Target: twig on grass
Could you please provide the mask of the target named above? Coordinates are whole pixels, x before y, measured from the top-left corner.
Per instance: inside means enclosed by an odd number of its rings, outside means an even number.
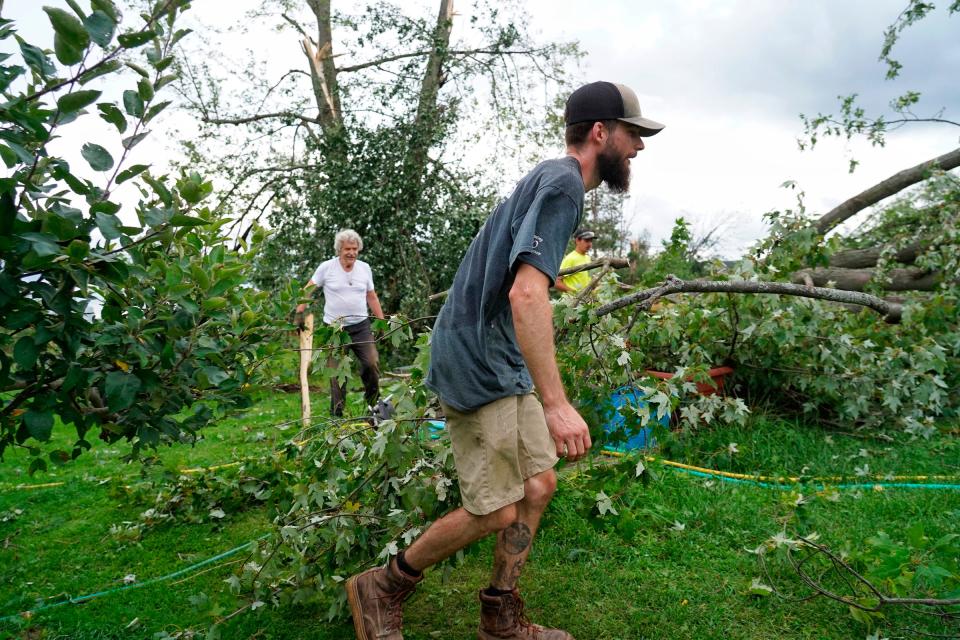
[[[895,608],[939,621],[946,634],[933,631],[923,631],[909,627],[902,627],[897,630],[909,633],[903,637],[959,638],[954,627],[960,620],[960,598],[921,598],[893,597],[885,594],[872,582],[858,571],[845,559],[827,547],[803,536],[797,536],[796,541],[786,541],[786,559],[796,575],[811,592],[804,596],[788,595],[777,588],[762,549],[756,551],[762,574],[772,594],[785,601],[792,602],[806,602],[822,596],[869,616],[885,617],[882,612]],[[828,578],[839,588],[841,593],[826,585]]]

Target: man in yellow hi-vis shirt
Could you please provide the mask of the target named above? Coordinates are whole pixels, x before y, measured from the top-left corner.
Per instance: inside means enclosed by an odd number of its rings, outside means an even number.
[[[560,270],[578,266],[589,263],[590,259],[587,253],[591,248],[595,235],[592,231],[581,229],[574,234],[575,248],[562,259]],[[574,274],[557,278],[554,285],[558,290],[569,293],[573,293],[585,287],[591,281],[587,271],[581,271]]]

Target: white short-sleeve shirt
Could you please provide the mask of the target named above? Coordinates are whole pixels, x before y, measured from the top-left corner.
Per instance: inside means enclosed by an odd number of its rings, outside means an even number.
[[[353,325],[368,318],[367,292],[374,290],[372,271],[367,263],[357,260],[350,272],[344,270],[338,258],[334,257],[320,264],[310,279],[314,284],[322,289],[325,300],[323,319],[327,325],[340,321],[345,325]]]

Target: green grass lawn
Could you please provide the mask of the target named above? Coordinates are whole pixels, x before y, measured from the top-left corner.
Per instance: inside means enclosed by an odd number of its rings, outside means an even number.
[[[522,582],[531,619],[565,627],[579,639],[702,638],[865,638],[868,630],[851,619],[844,606],[821,599],[803,603],[747,595],[751,579],[762,576],[755,557],[748,552],[790,522],[795,493],[696,477],[661,467],[656,482],[631,486],[619,499],[620,517],[585,520],[575,498],[579,474],[568,467],[548,513]],[[139,583],[175,572],[255,539],[270,529],[269,515],[260,507],[229,513],[216,522],[160,524],[137,538],[111,534],[111,526],[133,521],[152,504],[148,491],[170,470],[215,465],[266,455],[296,432],[296,425],[274,426],[297,416],[300,399],[294,394],[266,397],[244,416],[223,420],[196,445],[161,449],[156,465],[123,464],[124,446],[99,443],[73,463],[32,478],[26,475],[27,457],[14,450],[0,465],[0,618],[78,596],[123,588],[126,575]],[[960,440],[948,434],[923,442],[897,435],[891,440],[858,438],[757,416],[747,429],[706,429],[670,446],[661,454],[685,463],[743,473],[806,476],[960,475]],[[28,620],[19,616],[0,622],[0,638],[161,638],[195,630],[203,638],[214,617],[226,615],[243,604],[225,592],[224,580],[244,556],[242,552],[197,571],[138,589],[115,591],[86,602],[46,608]],[[929,537],[960,531],[960,492],[867,488],[842,491],[831,500],[811,493],[804,526],[820,533],[822,542],[838,548],[884,530],[893,536],[922,521]],[[487,584],[491,543],[487,540],[470,549],[462,566],[449,571],[433,570],[407,607],[405,638],[416,640],[472,638],[477,620],[476,591]],[[351,639],[351,622],[327,623],[324,609],[266,606],[221,624],[220,638]],[[16,485],[61,482],[61,486],[29,490]]]

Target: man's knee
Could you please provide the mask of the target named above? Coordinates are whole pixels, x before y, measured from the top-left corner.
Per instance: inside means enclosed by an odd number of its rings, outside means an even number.
[[[552,468],[547,470],[527,479],[524,484],[525,494],[524,501],[534,506],[544,509],[551,499],[556,489],[557,483],[556,475]]]
[[[365,371],[377,374],[379,373],[379,354],[375,347],[368,346],[368,348],[362,351],[359,358],[362,371]]]
[[[482,516],[478,516],[480,525],[483,531],[483,535],[487,535],[501,531],[517,520],[518,513],[516,504],[510,504],[488,514]]]

